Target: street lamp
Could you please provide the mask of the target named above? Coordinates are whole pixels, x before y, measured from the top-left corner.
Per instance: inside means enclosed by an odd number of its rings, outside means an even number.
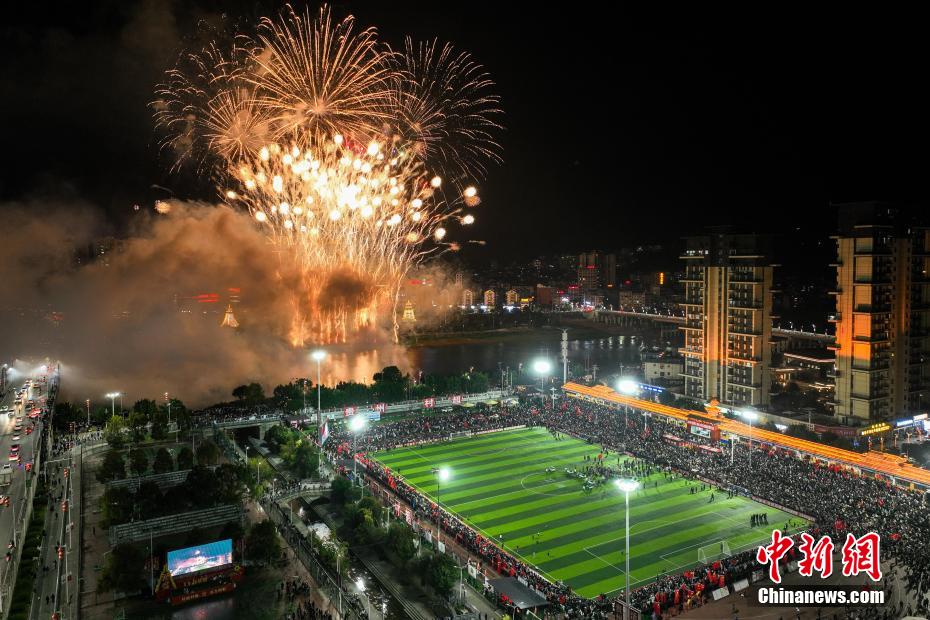
[[[115,416],[115,399],[122,396],[120,392],[111,392],[106,394],[106,397],[111,399],[111,412],[112,416]]]
[[[618,479],[616,482],[618,488],[623,491],[625,496],[626,546],[625,557],[626,555],[625,578],[625,597],[624,620],[629,620],[630,604],[630,529],[629,502],[629,494],[640,486],[638,481],[629,479]]]
[[[356,439],[360,431],[364,429],[367,423],[367,417],[361,414],[357,414],[350,419],[349,424],[350,429],[353,433],[352,457],[353,459],[353,485],[357,479]]]
[[[749,461],[748,463],[750,471],[752,468],[752,462],[751,458],[752,450],[752,427],[753,421],[757,420],[758,415],[755,411],[749,410],[744,410],[740,413],[749,423],[749,434],[748,438],[749,450]]]
[[[317,368],[318,372],[317,377],[317,404],[318,424],[321,428],[323,421],[322,422],[321,406],[321,362],[326,356],[326,350],[318,349],[311,353],[311,357],[317,362]]]
[[[533,369],[540,377],[540,390],[544,397],[544,382],[546,377],[548,376],[552,369],[552,365],[550,361],[541,357],[533,362]]]

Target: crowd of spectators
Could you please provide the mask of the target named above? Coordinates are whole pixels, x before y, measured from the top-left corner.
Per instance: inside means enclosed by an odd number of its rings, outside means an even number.
[[[917,600],[917,611],[927,611],[926,593],[930,580],[930,513],[924,494],[894,485],[888,480],[860,474],[838,466],[826,464],[768,444],[753,443],[751,462],[745,443],[736,450],[732,464],[730,451],[706,451],[697,446],[712,443],[693,436],[684,441],[670,441],[666,435],[681,437],[688,433],[672,421],[567,398],[554,407],[525,404],[488,411],[465,411],[417,416],[372,426],[355,438],[356,453],[361,454],[419,443],[446,440],[456,433],[535,425],[568,434],[613,451],[626,452],[652,465],[690,477],[700,477],[727,492],[749,495],[813,518],[812,536],[830,535],[835,542],[845,540],[848,531],[858,536],[874,531],[882,536],[882,557],[904,566],[908,587]],[[519,577],[544,595],[569,618],[606,618],[614,609],[614,601],[605,595],[592,600],[576,596],[566,584],[548,582],[533,569],[429,501],[392,472],[370,462],[367,473],[380,480],[424,517],[440,522],[443,529],[499,574]],[[715,588],[729,585],[760,569],[753,549],[677,574],[668,574],[634,592],[633,606],[660,614],[704,603]],[[334,456],[347,451],[353,440],[348,430],[335,430],[325,447]],[[797,542],[782,561],[798,560]]]

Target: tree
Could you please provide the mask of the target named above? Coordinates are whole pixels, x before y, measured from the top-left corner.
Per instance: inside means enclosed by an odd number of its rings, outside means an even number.
[[[429,558],[426,575],[428,584],[440,595],[446,597],[450,595],[456,582],[457,582],[459,570],[456,564],[448,555],[440,553],[433,553]]]
[[[184,445],[179,451],[177,457],[177,467],[181,470],[191,469],[193,466],[193,452],[190,447]]]
[[[122,543],[113,548],[102,571],[98,586],[98,592],[116,591],[130,593],[138,592],[143,586],[143,571],[145,560],[145,554],[138,548],[126,543]]]
[[[400,400],[404,398],[405,389],[407,385],[407,380],[403,375],[397,366],[387,366],[379,373],[375,373],[373,377],[375,383],[374,388],[374,395],[380,400],[386,402],[392,402]]]
[[[91,419],[92,424],[99,427],[104,426],[111,413],[111,408],[104,406],[98,406],[92,410]]]
[[[318,450],[310,441],[302,440],[294,452],[293,456],[293,460],[289,465],[296,475],[301,478],[310,478],[316,475],[318,467]]]
[[[218,485],[218,500],[223,503],[238,503],[241,499],[243,488],[243,478],[240,466],[225,463],[216,468],[215,475]]]
[[[62,432],[70,432],[71,423],[79,424],[85,421],[83,410],[68,402],[57,402],[54,407],[53,424],[55,429]]]
[[[191,417],[190,412],[183,403],[182,401],[173,398],[169,401],[171,405],[170,412],[170,421],[174,421],[180,430],[186,430],[190,428],[191,424]],[[161,409],[167,414],[168,412],[167,407],[163,406]]]
[[[221,489],[216,474],[211,470],[197,464],[190,472],[184,484],[184,486],[195,505],[199,507],[209,507],[214,505],[219,501]]]
[[[146,481],[140,485],[135,495],[135,504],[138,508],[141,519],[150,519],[164,513],[164,499],[161,491],[157,484],[151,481]]]
[[[345,504],[349,497],[352,487],[351,482],[344,476],[339,475],[333,480],[331,486],[331,501],[338,506]]]
[[[387,538],[387,544],[389,549],[397,556],[400,561],[402,566],[412,559],[416,553],[415,539],[411,528],[404,524],[393,522],[388,529]]]
[[[263,387],[258,383],[254,382],[247,385],[240,385],[233,390],[232,395],[237,399],[252,404],[256,404],[266,399],[265,398]]]
[[[137,476],[142,476],[147,472],[149,465],[149,461],[145,450],[135,449],[129,453],[130,467],[131,471]]]
[[[220,455],[220,451],[217,445],[213,442],[209,440],[204,440],[197,448],[196,453],[198,465],[215,465]]]
[[[255,524],[251,527],[245,539],[246,555],[246,559],[262,562],[268,562],[279,557],[281,553],[280,541],[276,530],[273,524],[269,519]]]
[[[168,432],[167,414],[165,412],[159,411],[152,417],[151,434],[153,440],[162,440],[167,438]]]
[[[115,449],[111,449],[106,454],[101,465],[96,474],[98,481],[105,483],[114,480],[120,480],[126,478],[125,465],[125,460],[121,453]]]
[[[145,415],[137,412],[135,412],[130,415],[129,422],[129,426],[131,430],[132,439],[133,443],[139,443],[145,438],[146,426],[148,421]]]
[[[166,448],[162,447],[157,452],[153,464],[153,470],[156,474],[160,474],[170,472],[174,470],[174,463],[170,453]]]
[[[125,433],[126,425],[125,419],[120,416],[111,416],[107,423],[105,434],[106,441],[113,449],[118,449],[125,445],[126,439]]]
[[[290,431],[283,426],[279,425],[269,429],[265,434],[264,440],[269,450],[274,454],[279,454],[282,446],[287,444],[291,437]]]
[[[103,515],[103,522],[106,527],[127,522],[132,519],[136,502],[135,497],[128,487],[114,487],[107,488],[102,497],[100,503]]]
[[[141,414],[150,420],[157,410],[157,405],[155,401],[151,399],[142,399],[134,403],[132,410],[135,413]]]

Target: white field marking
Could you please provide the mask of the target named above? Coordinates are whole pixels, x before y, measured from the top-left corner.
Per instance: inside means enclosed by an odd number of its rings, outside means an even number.
[[[548,494],[532,490],[526,488],[523,482],[528,477],[536,474],[532,473],[526,475],[521,481],[521,489],[517,489],[488,497],[469,501],[459,504],[455,504],[461,508],[465,506],[478,502],[484,503],[514,494],[521,494],[525,492],[528,492],[546,496],[562,496],[568,494]],[[569,461],[571,459],[561,458],[556,461],[561,462]],[[548,484],[558,484],[558,481],[554,481]],[[547,485],[539,485],[543,487]]]

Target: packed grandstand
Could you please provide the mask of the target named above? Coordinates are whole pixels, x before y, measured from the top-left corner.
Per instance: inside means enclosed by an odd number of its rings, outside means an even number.
[[[714,440],[691,437],[688,442],[670,442],[662,438],[677,431],[674,421],[656,415],[644,416],[633,410],[621,416],[615,408],[571,398],[556,402],[510,405],[482,411],[471,410],[423,415],[374,425],[354,437],[356,454],[363,455],[412,444],[439,441],[462,432],[501,429],[520,425],[546,427],[688,476],[700,476],[723,489],[753,497],[813,518],[812,534],[842,539],[849,532],[859,535],[873,530],[882,536],[882,557],[904,566],[908,589],[916,595],[918,611],[927,611],[926,594],[930,572],[930,510],[923,491],[897,486],[892,481],[817,460],[770,444],[754,442],[751,457],[744,444],[731,458],[730,451],[709,451],[697,448]],[[419,517],[438,522],[448,535],[498,573],[522,578],[569,618],[609,618],[615,602],[605,595],[589,600],[574,594],[567,585],[549,582],[528,565],[486,539],[387,470],[362,458],[368,465],[368,475],[393,489],[398,498],[414,508]],[[705,602],[713,589],[747,578],[759,568],[753,548],[709,565],[665,576],[634,591],[631,604],[647,613],[679,610]],[[348,430],[338,429],[330,437],[325,447],[332,457],[347,453],[354,440]],[[889,610],[859,611],[859,617],[888,617]],[[786,563],[797,559],[797,543],[781,561]]]

